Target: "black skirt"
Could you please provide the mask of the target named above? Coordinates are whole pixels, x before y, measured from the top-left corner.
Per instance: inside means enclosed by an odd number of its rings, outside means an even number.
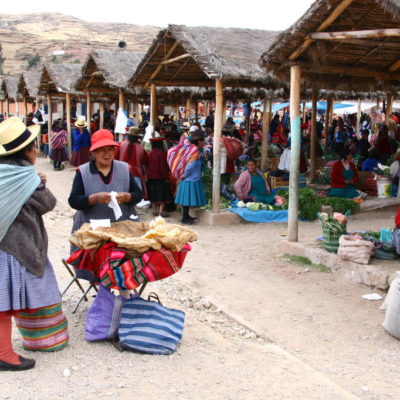
[[[164,180],[152,179],[148,179],[147,182],[148,195],[148,199],[152,202],[167,202],[172,201],[173,197],[171,192],[170,187],[168,182]]]
[[[54,161],[61,162],[68,161],[68,157],[65,148],[60,148],[62,149],[51,149],[51,151],[49,157],[50,159]]]

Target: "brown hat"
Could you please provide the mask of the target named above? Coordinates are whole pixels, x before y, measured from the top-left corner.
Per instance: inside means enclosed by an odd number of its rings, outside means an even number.
[[[130,127],[128,133],[128,135],[140,137],[144,136],[140,133],[140,128],[136,127]]]
[[[199,129],[191,133],[190,136],[189,135],[188,140],[192,141],[199,140],[204,140],[204,134],[202,130]]]

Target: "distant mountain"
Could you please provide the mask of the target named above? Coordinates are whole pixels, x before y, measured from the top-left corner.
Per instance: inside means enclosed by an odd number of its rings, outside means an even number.
[[[38,14],[26,14],[14,15],[0,14],[0,42],[2,49],[2,56],[5,60],[3,66],[4,73],[15,74],[27,69],[29,60],[34,60],[37,54],[41,57],[40,62],[79,62],[83,63],[86,55],[90,50],[102,48],[114,50],[118,49],[118,43],[122,40],[126,42],[128,50],[135,50],[146,51],[156,36],[159,28],[152,26],[141,26],[118,23],[96,23],[83,21],[77,18],[57,13],[40,13]]]

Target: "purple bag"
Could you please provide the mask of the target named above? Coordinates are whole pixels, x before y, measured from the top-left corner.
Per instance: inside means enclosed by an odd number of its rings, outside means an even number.
[[[113,339],[117,336],[120,320],[122,307],[126,300],[123,296],[115,296],[112,292],[102,285],[99,285],[99,290],[95,299],[87,313],[86,320],[85,339],[88,341],[96,341],[100,340]]]

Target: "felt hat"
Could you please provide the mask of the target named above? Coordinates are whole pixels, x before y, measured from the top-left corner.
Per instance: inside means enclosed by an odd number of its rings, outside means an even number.
[[[3,156],[15,153],[22,149],[34,141],[40,132],[40,125],[32,125],[27,128],[25,124],[18,117],[14,116],[7,119],[0,123],[0,156]]]
[[[109,146],[119,146],[119,144],[114,140],[114,136],[109,130],[105,129],[103,129],[96,131],[91,137],[91,144],[90,151],[93,151],[102,147]]]
[[[84,119],[80,119],[78,118],[75,123],[75,127],[79,128],[83,128],[87,127],[87,124],[85,120]]]
[[[197,131],[192,132],[188,138],[188,140],[192,141],[199,140],[203,140],[205,139],[203,131],[202,131],[199,129],[195,130]]]
[[[136,127],[130,127],[128,131],[128,135],[140,137],[144,136],[140,133],[140,128]]]

